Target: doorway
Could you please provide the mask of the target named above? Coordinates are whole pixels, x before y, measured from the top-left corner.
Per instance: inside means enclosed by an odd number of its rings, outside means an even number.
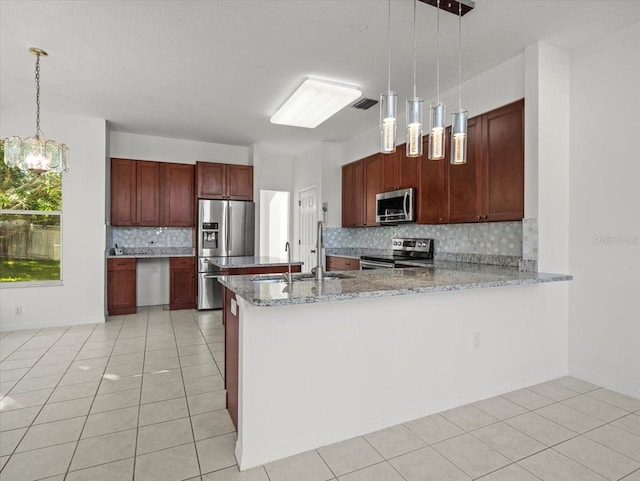
[[[290,224],[290,192],[280,191],[260,190],[260,256],[272,257],[282,259],[286,259],[285,244],[289,240]]]
[[[302,272],[310,272],[312,267],[316,266],[316,242],[317,220],[318,211],[317,207],[318,197],[318,190],[316,185],[299,191],[299,227],[300,259],[303,263]]]

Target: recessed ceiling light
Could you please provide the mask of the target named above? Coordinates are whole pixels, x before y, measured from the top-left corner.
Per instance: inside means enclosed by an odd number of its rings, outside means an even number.
[[[357,87],[349,85],[318,79],[307,78],[302,84],[277,111],[271,118],[272,123],[277,124],[308,128],[315,128],[329,118],[357,99],[361,97],[362,93]]]

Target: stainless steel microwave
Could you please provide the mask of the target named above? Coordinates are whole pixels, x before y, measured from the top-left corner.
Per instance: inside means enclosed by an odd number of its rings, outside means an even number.
[[[395,224],[403,222],[415,222],[415,189],[409,188],[394,191],[376,194],[376,221],[381,224]]]

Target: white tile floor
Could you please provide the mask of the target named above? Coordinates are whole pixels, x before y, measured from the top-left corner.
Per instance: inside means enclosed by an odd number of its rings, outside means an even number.
[[[218,312],[176,311],[149,308],[132,315],[111,318],[106,324],[1,333],[0,345],[0,481],[40,480],[95,481],[111,480],[296,481],[449,481],[480,479],[487,481],[572,481],[607,480],[640,481],[640,401],[573,378],[563,378],[492,398],[318,449],[239,474],[233,453],[236,435],[225,407],[224,374],[224,335]]]

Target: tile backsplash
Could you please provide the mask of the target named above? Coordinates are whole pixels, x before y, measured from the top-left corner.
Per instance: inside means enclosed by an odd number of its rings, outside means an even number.
[[[435,239],[434,249],[436,253],[456,253],[498,255],[523,257],[523,222],[515,222],[497,222],[439,225],[429,225],[407,224],[395,226],[386,226],[370,228],[349,228],[325,227],[323,231],[325,247],[330,248],[357,247],[361,248],[390,249],[391,239],[397,237],[423,237]]]
[[[187,247],[191,248],[195,245],[193,241],[193,229],[188,227],[184,228],[178,227],[107,227],[107,247],[109,248],[116,244],[121,247]]]

